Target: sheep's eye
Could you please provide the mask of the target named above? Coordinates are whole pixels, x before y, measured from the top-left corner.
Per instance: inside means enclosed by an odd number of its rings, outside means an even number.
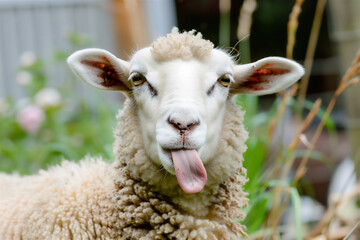
[[[146,82],[146,78],[142,75],[141,74],[137,74],[131,78],[132,81],[134,86],[139,86]]]
[[[224,75],[222,76],[218,79],[218,83],[224,87],[228,87],[230,84],[230,78],[229,78]]]

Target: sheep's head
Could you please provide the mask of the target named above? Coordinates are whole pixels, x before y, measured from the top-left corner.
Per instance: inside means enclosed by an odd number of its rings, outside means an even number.
[[[254,63],[242,65],[236,65],[231,57],[225,51],[214,49],[212,43],[203,39],[200,34],[195,35],[194,31],[179,33],[176,29],[166,37],[158,39],[151,47],[140,50],[134,54],[130,61],[125,61],[118,58],[106,51],[98,49],[89,49],[78,51],[68,58],[68,62],[75,74],[87,83],[99,89],[124,91],[135,103],[142,130],[145,150],[152,161],[165,169],[172,174],[176,174],[180,187],[187,193],[195,193],[201,191],[206,183],[206,165],[215,155],[222,128],[226,102],[235,94],[270,94],[284,89],[299,79],[303,74],[303,68],[293,61],[277,57],[265,58]]]

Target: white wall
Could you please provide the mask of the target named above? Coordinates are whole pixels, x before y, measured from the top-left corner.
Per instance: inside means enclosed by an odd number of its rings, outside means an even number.
[[[19,59],[22,54],[29,51],[44,60],[47,79],[50,79],[51,85],[57,86],[60,82],[68,81],[72,76],[65,64],[55,64],[53,55],[57,51],[62,51],[71,52],[77,50],[68,39],[69,33],[77,33],[90,40],[91,44],[82,47],[97,47],[106,49],[110,51],[115,51],[114,35],[112,26],[113,22],[109,11],[108,0],[0,0],[0,98],[9,96],[17,98],[23,96],[23,90],[16,81],[16,74],[19,69]],[[83,88],[88,88],[79,82],[75,89],[85,95]]]
[[[177,26],[176,8],[175,4],[175,0],[143,0],[144,5],[145,9],[146,21],[148,32],[147,31],[149,43],[153,42],[158,36],[164,36],[171,31],[172,27]]]

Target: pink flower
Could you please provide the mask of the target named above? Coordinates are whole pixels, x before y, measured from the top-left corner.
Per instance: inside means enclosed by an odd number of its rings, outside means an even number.
[[[19,124],[27,133],[32,134],[36,134],[38,131],[42,122],[44,121],[45,117],[45,115],[42,109],[36,106],[32,105],[29,105],[19,111],[17,115],[17,120]]]

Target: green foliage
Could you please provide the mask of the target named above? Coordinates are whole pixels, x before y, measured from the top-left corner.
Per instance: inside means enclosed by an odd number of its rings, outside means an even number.
[[[296,240],[300,240],[303,239],[302,236],[302,224],[301,220],[300,211],[301,205],[300,207],[301,201],[300,196],[296,188],[292,187],[290,191],[291,191],[291,198],[293,203],[293,207],[295,219],[296,238]]]
[[[66,91],[67,87],[61,86],[56,89],[52,89],[47,98],[56,98],[46,105],[49,100],[40,95],[40,92],[49,91],[49,83],[45,76],[44,69],[44,62],[38,59],[29,66],[20,68],[22,72],[26,72],[31,75],[31,82],[23,86],[18,86],[24,88],[25,96],[19,100],[8,99],[0,101],[4,106],[2,112],[0,109],[0,171],[9,173],[15,171],[21,174],[31,174],[52,165],[60,163],[62,159],[67,159],[77,161],[86,155],[101,156],[107,160],[113,160],[112,146],[113,140],[112,130],[116,124],[115,116],[117,109],[121,107],[119,103],[112,106],[102,104],[100,92],[90,91],[88,99],[92,99],[93,105],[87,103],[86,99],[82,99],[73,92]],[[25,108],[31,106],[40,113],[38,121],[39,126],[37,130],[26,129],[23,124],[32,124],[31,111],[26,114],[21,115]],[[63,60],[68,54],[58,52],[56,58]],[[25,118],[25,122],[21,122],[20,118]]]

